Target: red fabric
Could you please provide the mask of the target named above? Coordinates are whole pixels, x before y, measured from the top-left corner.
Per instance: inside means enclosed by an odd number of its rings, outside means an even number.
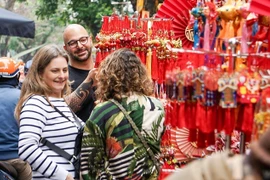
[[[245,104],[242,104],[238,105],[238,107],[237,120],[235,129],[239,131],[242,131],[242,126],[244,119],[244,113],[243,115],[244,111]]]
[[[210,132],[214,131],[215,127],[215,119],[217,118],[213,117],[214,113],[213,112],[215,107],[203,107],[203,109],[202,114],[205,116],[201,119],[201,123],[200,128],[202,131],[202,132],[206,133],[210,133]]]
[[[241,131],[242,131],[249,134],[252,133],[253,127],[254,111],[254,105],[251,103],[247,103],[249,104],[244,104],[242,108],[243,119],[242,122],[241,127]]]
[[[142,50],[138,53],[140,53],[140,57],[143,64],[147,64],[146,63],[145,51]]]
[[[250,8],[249,11],[257,13],[263,15],[270,16],[270,10],[269,12],[270,6],[269,0],[251,0],[250,4]]]
[[[197,147],[200,148],[206,148],[206,142],[205,144],[206,138],[206,134],[199,130],[198,132],[197,141]]]
[[[98,68],[102,60],[101,54],[100,50],[97,50],[96,55],[96,59],[94,67],[97,68]]]
[[[185,112],[186,114],[185,109],[185,103],[180,102],[179,104],[178,102],[178,121],[177,126],[178,128],[182,128],[187,127],[185,121]]]
[[[163,180],[172,173],[173,173],[173,169],[175,169],[170,167],[168,169],[168,164],[164,164],[162,167],[158,177],[158,180]]]
[[[183,65],[183,59],[182,61],[183,57],[183,53],[179,52],[177,54],[177,63],[176,61],[177,65],[177,69],[178,68],[182,69],[183,67],[182,63]]]
[[[208,107],[207,109],[207,113],[206,111],[207,115],[206,116],[208,129],[206,130],[209,130],[205,132],[209,133],[214,132],[216,125],[216,115],[217,111],[216,113],[217,110],[215,106],[211,107]]]
[[[215,136],[215,132],[213,131],[214,132],[207,133],[206,136],[206,146],[215,145],[215,140],[216,142]]]
[[[190,130],[189,133],[189,138],[188,138],[190,142],[196,142],[197,140],[197,134],[196,119],[195,121],[196,115],[196,105],[197,107],[196,103],[186,103],[186,109],[185,113],[186,111],[185,119],[187,124],[187,128]]]
[[[163,146],[167,146],[171,145],[171,142],[170,142],[172,138],[171,137],[171,129],[170,128],[166,128],[165,131],[162,136],[161,141],[161,145]]]
[[[172,127],[176,128],[177,126],[178,116],[177,105],[176,101],[172,101],[171,104],[172,107],[171,112],[172,116],[171,114],[171,123]]]
[[[160,60],[159,62],[158,60],[158,64],[159,74],[158,83],[161,84],[164,82],[165,78],[165,62]]]
[[[108,50],[104,50],[102,54],[102,59],[104,59],[109,55],[109,51]]]
[[[170,105],[168,102],[165,107],[165,125],[167,126],[171,124],[171,110]]]
[[[203,117],[202,109],[203,107],[201,106],[199,101],[197,101],[196,104],[196,110],[195,119],[192,121],[195,121],[195,127],[199,129],[200,130],[201,130],[201,126],[199,125],[201,125],[204,118]]]
[[[197,129],[189,129],[189,134],[188,141],[191,142],[197,142]]]
[[[225,120],[225,109],[222,108],[218,106],[217,109],[216,118],[217,116],[216,121],[216,129],[219,131],[217,132],[221,132],[224,128]]]
[[[235,127],[235,119],[236,121],[235,114],[235,108],[228,108],[226,109],[225,110],[225,119],[224,130],[226,135],[231,135],[231,134],[233,131]]]
[[[152,79],[156,81],[157,80],[158,80],[159,75],[158,71],[159,73],[158,60],[157,62],[156,50],[154,47],[152,50],[152,56],[151,69],[151,73]]]
[[[139,50],[136,50],[135,52],[137,56],[141,59],[141,55]],[[144,62],[144,64],[145,64],[145,63]]]
[[[198,128],[196,126],[196,120],[195,122],[196,114],[196,103],[186,103],[185,110],[185,116],[186,124],[188,129],[194,129]]]
[[[230,51],[229,59],[229,63],[228,72],[233,72],[234,68],[234,57],[233,57],[231,52]]]

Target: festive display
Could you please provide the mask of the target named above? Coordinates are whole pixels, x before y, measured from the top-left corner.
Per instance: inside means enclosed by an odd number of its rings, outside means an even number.
[[[270,56],[268,43],[270,39],[269,29],[270,21],[269,13],[258,0],[252,0],[248,2],[244,0],[218,0],[214,1],[174,0],[165,0],[153,18],[132,17],[115,15],[103,17],[103,24],[100,32],[96,38],[98,43],[96,44],[97,52],[96,66],[111,52],[118,48],[125,47],[132,49],[142,60],[155,84],[155,96],[160,98],[164,103],[166,114],[165,120],[166,130],[162,138],[162,154],[161,159],[163,166],[160,177],[161,180],[175,169],[180,168],[193,159],[202,158],[215,152],[229,148],[235,153],[243,153],[250,141],[258,139],[270,125]]]

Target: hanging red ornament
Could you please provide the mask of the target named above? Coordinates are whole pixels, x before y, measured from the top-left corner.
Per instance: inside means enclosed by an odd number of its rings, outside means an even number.
[[[94,67],[97,68],[98,68],[102,60],[101,53],[101,52],[98,48],[96,51],[96,56],[95,63]]]

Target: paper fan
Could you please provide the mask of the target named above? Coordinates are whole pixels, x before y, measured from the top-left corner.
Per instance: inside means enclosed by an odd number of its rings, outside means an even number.
[[[192,47],[193,43],[193,37],[192,39],[193,34],[193,30],[187,28],[190,19],[189,12],[195,5],[194,2],[196,1],[192,1],[184,0],[186,1],[180,0],[165,0],[157,12],[156,15],[157,18],[171,18],[173,19],[172,24],[172,28],[174,32],[175,36],[176,39],[180,39],[182,41],[182,45],[184,48],[188,48]]]
[[[183,47],[186,48],[191,48],[193,45],[193,30],[192,28],[188,28],[189,16],[188,12],[182,12],[184,13],[180,13],[177,17],[175,17],[173,21],[172,28],[174,32],[175,36],[176,39],[180,38],[182,42]]]
[[[248,9],[252,12],[253,12],[263,15],[270,16],[270,13],[269,9],[270,7],[269,0],[251,0],[250,5],[250,9]]]
[[[196,143],[189,142],[188,140],[189,134],[189,130],[185,128],[181,129],[172,129],[172,134],[175,133],[175,137],[178,147],[182,153],[188,157],[203,157],[207,154],[206,149],[197,148],[197,147]]]
[[[173,130],[171,132],[171,143],[174,148],[174,158],[175,158],[179,161],[185,161],[189,159],[186,155],[181,152],[178,146],[176,139],[176,132],[177,131]]]

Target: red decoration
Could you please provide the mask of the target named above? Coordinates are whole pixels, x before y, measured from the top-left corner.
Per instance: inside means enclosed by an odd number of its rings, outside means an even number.
[[[188,23],[190,18],[189,14],[189,10],[193,8],[194,7],[196,2],[194,1],[173,0],[165,0],[157,12],[156,15],[157,18],[173,18],[172,23],[172,28],[174,32],[174,38],[176,39],[180,39],[182,42],[182,46],[185,48],[191,48],[193,44],[192,38],[193,30],[193,29],[188,28]],[[189,39],[186,37],[190,37]]]
[[[270,10],[269,12],[270,6],[269,1],[267,0],[251,0],[250,4],[250,8],[249,11],[257,13],[263,15],[270,16]]]

